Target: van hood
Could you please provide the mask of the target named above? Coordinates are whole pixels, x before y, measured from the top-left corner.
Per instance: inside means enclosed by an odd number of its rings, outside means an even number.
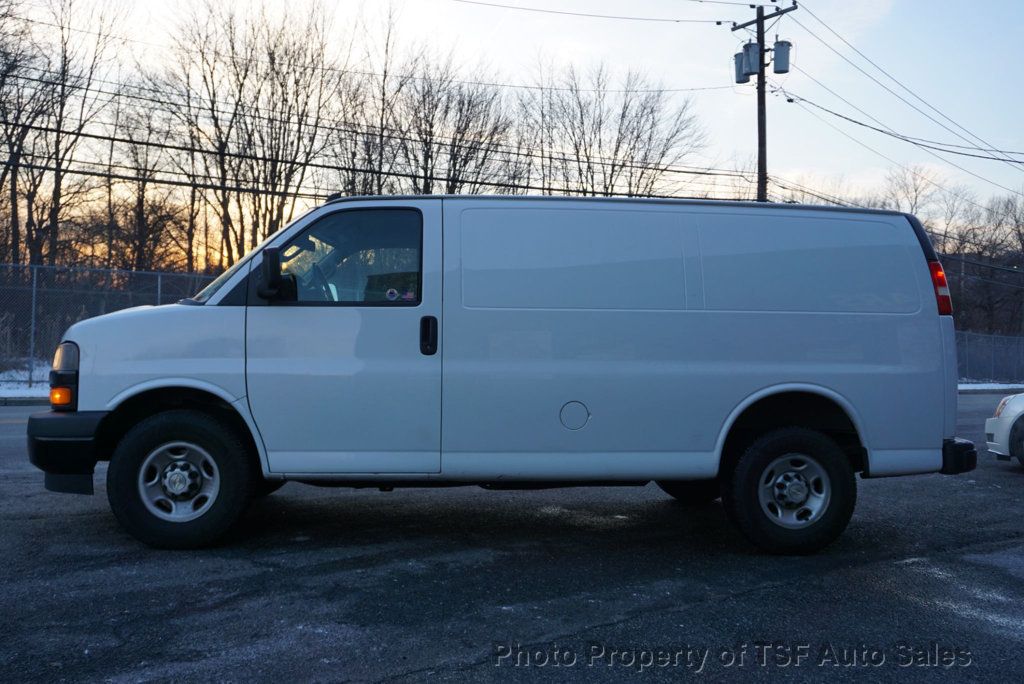
[[[104,326],[116,321],[118,322],[127,319],[135,319],[143,317],[152,318],[154,314],[161,314],[164,310],[180,305],[173,304],[159,306],[143,305],[119,310],[85,319],[74,324],[68,329],[62,340],[78,342],[76,335],[87,333],[98,326]]]
[[[240,358],[244,353],[244,311],[242,307],[213,307],[179,304],[169,304],[158,306],[147,305],[117,311],[78,322],[69,328],[62,340],[77,343],[81,352],[81,363],[84,371],[93,360],[100,359],[106,363],[117,363],[159,359],[202,358],[224,355]]]

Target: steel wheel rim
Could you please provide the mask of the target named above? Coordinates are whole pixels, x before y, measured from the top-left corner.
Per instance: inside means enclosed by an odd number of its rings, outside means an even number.
[[[150,513],[163,520],[176,523],[182,523],[197,519],[207,512],[216,500],[220,486],[219,470],[215,461],[205,449],[191,442],[177,441],[163,444],[152,451],[144,460],[138,472],[138,489],[142,502]]]
[[[758,482],[758,498],[762,511],[773,523],[787,529],[802,529],[812,525],[822,518],[829,505],[831,497],[831,482],[825,469],[816,459],[805,454],[791,453],[775,459],[764,469]]]

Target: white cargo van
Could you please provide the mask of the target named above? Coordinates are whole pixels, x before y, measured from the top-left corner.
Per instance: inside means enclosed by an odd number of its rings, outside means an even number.
[[[32,416],[28,428],[30,455],[52,491],[91,493],[95,462],[108,459],[107,492],[114,515],[130,533],[153,546],[186,547],[213,542],[241,516],[249,500],[289,481],[366,487],[485,485],[489,488],[655,483],[684,504],[705,504],[720,497],[729,516],[752,542],[772,552],[809,552],[835,540],[851,518],[856,496],[856,478],[972,470],[977,457],[972,443],[954,439],[957,381],[954,329],[946,278],[922,227],[912,215],[805,206],[684,201],[451,196],[348,199],[322,205],[280,231],[196,296],[171,306],[135,308],[87,320],[70,327],[54,358],[52,411]]]

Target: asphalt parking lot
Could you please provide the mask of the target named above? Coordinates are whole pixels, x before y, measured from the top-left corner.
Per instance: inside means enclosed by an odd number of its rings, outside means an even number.
[[[118,528],[107,506],[101,475],[96,497],[49,494],[24,454],[25,419],[36,408],[0,407],[0,680],[351,680],[488,679],[617,680],[626,675],[775,678],[900,679],[1019,680],[1024,674],[1024,468],[984,453],[982,428],[999,395],[962,395],[958,434],[975,440],[981,450],[978,470],[959,477],[930,476],[861,481],[858,509],[846,534],[827,551],[806,559],[759,556],[727,522],[719,505],[688,513],[653,486],[495,493],[471,488],[383,492],[322,489],[293,484],[253,506],[242,526],[223,547],[199,552],[163,552],[142,547]]]

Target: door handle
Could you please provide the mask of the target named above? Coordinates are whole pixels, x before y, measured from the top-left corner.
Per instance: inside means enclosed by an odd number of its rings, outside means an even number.
[[[436,354],[438,342],[438,319],[434,316],[423,316],[420,321],[420,349],[422,354],[430,356]]]

